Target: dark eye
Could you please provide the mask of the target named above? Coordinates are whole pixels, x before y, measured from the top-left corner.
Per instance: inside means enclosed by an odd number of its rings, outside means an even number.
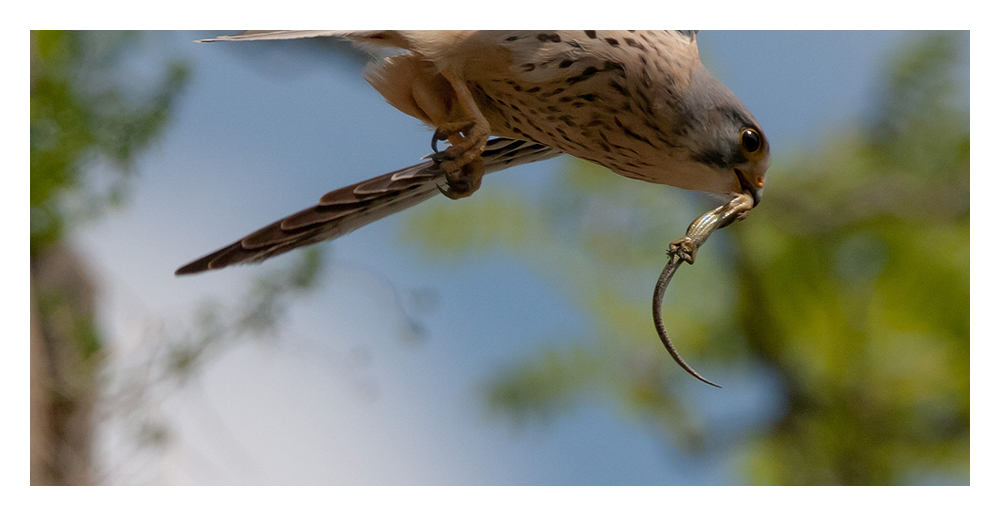
[[[760,149],[761,145],[761,136],[755,129],[745,129],[741,135],[741,145],[746,152],[753,153]]]

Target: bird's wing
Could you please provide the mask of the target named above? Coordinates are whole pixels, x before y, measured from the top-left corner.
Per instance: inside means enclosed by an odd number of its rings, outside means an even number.
[[[605,70],[613,71],[644,52],[650,52],[649,61],[653,63],[653,52],[664,52],[670,54],[670,58],[656,61],[662,65],[680,67],[698,57],[694,34],[689,31],[638,31],[560,30],[554,31],[536,30],[532,31],[478,31],[467,35],[464,41],[471,55],[466,58],[475,66],[483,48],[501,47],[510,51],[509,68],[502,71],[503,78],[513,78],[520,83],[552,84],[563,81],[589,77],[581,72],[594,73]]]
[[[322,196],[318,204],[264,227],[225,247],[185,265],[176,271],[177,276],[221,268],[238,263],[259,262],[295,248],[338,237],[370,223],[414,205],[438,194],[438,186],[444,183],[444,174],[433,161],[425,161],[418,164],[329,192]],[[557,157],[562,152],[538,143],[504,138],[490,140],[482,156],[487,174],[521,164]]]
[[[206,39],[196,40],[200,43],[205,43],[227,41],[266,41],[332,37],[350,40],[354,42],[407,49],[412,49],[412,34],[442,34],[450,31],[409,31],[387,30],[352,31],[348,30],[247,30],[234,35],[224,35]]]
[[[247,30],[235,35],[224,35],[196,41],[202,43],[224,41],[250,41],[273,40],[284,40],[323,37],[341,37],[349,31],[319,30]]]

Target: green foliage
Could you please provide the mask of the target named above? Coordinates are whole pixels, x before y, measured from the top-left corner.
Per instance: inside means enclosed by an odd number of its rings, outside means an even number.
[[[31,253],[34,258],[40,250],[60,240],[71,217],[65,204],[69,194],[91,195],[85,202],[90,212],[120,202],[126,180],[132,172],[135,159],[161,132],[167,121],[171,107],[187,78],[187,68],[179,62],[169,62],[161,79],[155,84],[119,73],[129,47],[139,42],[140,34],[115,32],[31,31],[30,197],[31,217]],[[102,193],[86,192],[98,186],[96,179],[84,180],[84,171],[92,171],[98,163],[115,172]]]
[[[602,373],[602,365],[591,355],[576,347],[570,346],[557,347],[545,346],[536,360],[488,386],[485,394],[490,407],[499,413],[505,411],[511,416],[522,421],[536,414],[548,415],[558,410],[566,410],[586,394],[585,390],[591,377]]]
[[[918,482],[928,478],[969,481],[969,227],[969,116],[967,107],[955,102],[955,67],[959,48],[954,33],[936,33],[905,49],[893,62],[871,120],[864,127],[826,137],[822,151],[774,166],[764,202],[745,220],[717,234],[692,267],[684,267],[668,291],[664,312],[668,330],[687,360],[716,381],[727,376],[717,369],[757,367],[773,372],[780,380],[783,411],[733,451],[743,464],[747,482],[766,484],[888,484]],[[690,194],[631,181],[576,161],[538,205],[512,194],[483,191],[459,209],[449,204],[418,212],[406,230],[431,255],[454,259],[489,249],[508,252],[564,285],[568,300],[590,314],[598,331],[585,342],[542,348],[537,355],[498,373],[486,390],[489,407],[517,418],[548,417],[577,403],[586,392],[611,400],[623,415],[637,419],[689,451],[719,430],[704,427],[698,410],[685,403],[679,384],[693,382],[667,357],[656,337],[648,309],[653,283],[665,260],[664,249],[694,217],[712,207]],[[516,240],[505,236],[504,221],[517,221]]]
[[[476,203],[459,203],[450,210],[436,210],[425,212],[423,221],[432,226],[447,226],[455,231],[436,233],[431,232],[407,233],[405,238],[412,241],[420,240],[430,248],[435,250],[435,256],[442,258],[473,253],[483,254],[496,248],[516,249],[532,237],[528,223],[531,206],[518,197],[495,192],[493,195],[485,196]],[[454,224],[458,220],[466,221],[464,224]]]
[[[955,41],[936,34],[900,55],[887,83],[880,115],[869,131],[829,149],[818,162],[804,159],[783,168],[767,207],[738,233],[741,288],[740,316],[752,351],[764,357],[783,377],[789,411],[769,431],[759,435],[746,454],[750,477],[758,482],[788,484],[888,484],[905,482],[937,471],[967,479],[969,462],[969,193],[969,142],[968,113],[948,105],[954,87],[950,74],[957,52]]]

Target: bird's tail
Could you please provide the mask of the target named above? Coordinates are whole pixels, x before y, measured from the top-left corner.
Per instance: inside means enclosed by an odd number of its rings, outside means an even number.
[[[223,268],[233,264],[259,262],[295,248],[339,237],[365,225],[419,203],[439,193],[439,186],[444,186],[445,176],[436,163],[429,160],[412,166],[329,192],[322,196],[318,204],[268,225],[227,246],[179,268],[174,274],[183,275]],[[557,150],[537,143],[503,138],[497,138],[489,141],[482,155],[486,174],[521,164],[547,159],[562,154]]]

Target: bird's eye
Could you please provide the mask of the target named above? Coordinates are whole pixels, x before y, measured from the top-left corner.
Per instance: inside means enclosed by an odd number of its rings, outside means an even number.
[[[753,153],[760,149],[761,145],[761,136],[755,129],[745,129],[741,135],[741,145],[744,150],[749,153]]]

